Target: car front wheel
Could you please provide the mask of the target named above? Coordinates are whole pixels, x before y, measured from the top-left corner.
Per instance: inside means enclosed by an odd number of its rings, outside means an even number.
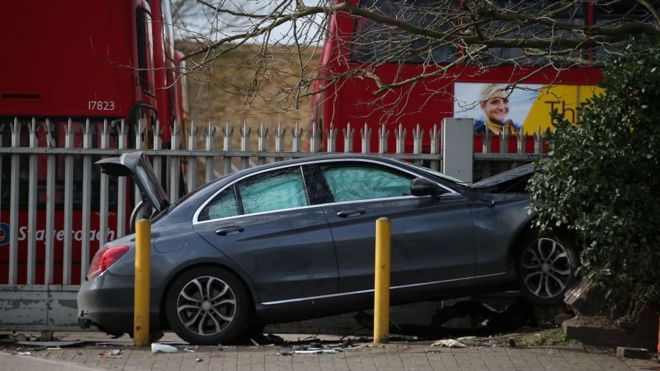
[[[534,304],[558,304],[562,302],[565,293],[571,286],[575,280],[578,261],[575,254],[575,250],[568,240],[553,236],[543,237],[535,236],[526,240],[519,250],[516,262],[519,283],[521,290]]]
[[[230,273],[219,268],[210,267],[194,268],[184,273],[173,282],[166,299],[166,314],[169,324],[179,337],[192,344],[213,345],[234,341],[244,330],[250,310],[247,290],[240,280]]]

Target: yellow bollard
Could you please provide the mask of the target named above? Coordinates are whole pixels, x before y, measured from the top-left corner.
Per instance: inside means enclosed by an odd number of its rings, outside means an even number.
[[[388,341],[389,335],[390,295],[391,236],[391,224],[388,218],[382,217],[376,221],[375,256],[374,322],[373,326],[374,328],[373,343],[383,343]]]
[[[134,309],[134,330],[133,335],[135,346],[140,347],[148,347],[150,338],[149,333],[150,282],[151,266],[151,226],[149,221],[145,219],[141,219],[136,221],[136,230],[135,239],[136,243],[135,254]]]

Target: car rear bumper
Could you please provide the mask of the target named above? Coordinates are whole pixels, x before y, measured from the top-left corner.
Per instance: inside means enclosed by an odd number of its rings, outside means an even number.
[[[133,276],[114,275],[107,272],[93,280],[87,280],[82,283],[77,296],[78,314],[78,323],[84,328],[97,328],[104,332],[115,335],[120,335],[125,333],[132,334],[133,330],[134,303]],[[161,327],[158,315],[152,306],[150,316],[150,332],[159,331]]]

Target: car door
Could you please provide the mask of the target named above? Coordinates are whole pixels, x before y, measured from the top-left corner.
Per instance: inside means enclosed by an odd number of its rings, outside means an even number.
[[[245,177],[225,188],[202,207],[196,216],[195,229],[205,239],[242,268],[254,283],[262,304],[270,304],[283,301],[291,301],[335,293],[337,288],[337,265],[332,239],[324,212],[321,206],[310,205],[301,166],[292,166]]]
[[[468,204],[463,195],[447,188],[443,195],[417,197],[411,195],[410,186],[416,175],[406,171],[381,164],[364,162],[344,162],[318,164],[317,174],[327,185],[330,201],[324,207],[331,229],[337,253],[340,292],[352,292],[373,289],[375,220],[382,216],[391,219],[391,253],[391,286],[416,286],[469,277],[474,274],[476,259],[472,220]]]

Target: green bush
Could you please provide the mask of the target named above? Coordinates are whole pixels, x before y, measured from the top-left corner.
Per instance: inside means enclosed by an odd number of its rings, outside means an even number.
[[[631,42],[620,54],[609,59],[605,68],[603,86],[606,92],[591,99],[581,108],[578,124],[573,126],[556,113],[552,116],[556,130],[551,140],[551,150],[548,161],[539,163],[537,171],[530,181],[529,189],[533,206],[538,213],[537,226],[543,230],[562,228],[572,231],[581,243],[582,274],[593,274],[596,283],[605,288],[608,297],[613,303],[660,302],[660,64],[659,41]]]

